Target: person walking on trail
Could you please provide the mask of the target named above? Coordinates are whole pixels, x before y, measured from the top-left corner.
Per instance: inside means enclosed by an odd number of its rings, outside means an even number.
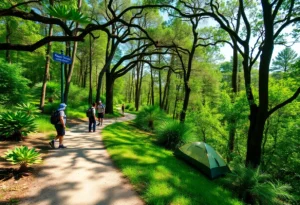
[[[59,139],[59,147],[57,148],[67,148],[67,147],[63,145],[63,138],[65,134],[66,122],[66,117],[65,110],[67,105],[65,103],[61,103],[58,108],[57,110],[59,113],[59,117],[58,115],[59,120],[58,123],[55,124],[55,126],[57,133],[57,137],[56,135],[55,139],[51,140],[49,143],[52,148],[55,148],[54,144],[55,140]]]
[[[97,107],[98,117],[98,125],[97,123],[98,127],[100,124],[100,127],[103,123],[104,114],[105,110],[104,106],[100,100],[99,103]]]
[[[96,103],[93,103],[91,108],[89,108],[90,112],[89,117],[88,115],[89,119],[89,131],[90,133],[93,127],[93,132],[95,132],[96,128],[96,113],[95,109],[96,107]]]
[[[124,104],[123,103],[121,108],[122,112],[122,115],[125,116],[124,114],[125,108]]]

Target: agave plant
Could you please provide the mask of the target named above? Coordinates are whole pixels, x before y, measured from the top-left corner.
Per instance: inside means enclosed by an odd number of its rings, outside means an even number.
[[[15,137],[16,140],[21,140],[23,137],[28,135],[28,133],[37,131],[36,130],[36,124],[34,123],[34,119],[31,115],[27,115],[27,113],[21,112],[20,111],[16,112],[7,111],[7,112],[1,114],[0,117],[0,136],[3,136],[7,138],[11,137]]]
[[[35,117],[35,114],[39,112],[38,108],[32,104],[28,103],[24,103],[20,104],[17,104],[16,109],[20,110],[19,111],[27,113],[27,114],[32,116]]]
[[[12,150],[7,150],[7,152],[5,152],[4,158],[9,161],[13,164],[18,164],[20,165],[19,170],[20,172],[24,172],[28,171],[28,165],[37,164],[42,162],[40,155],[34,148],[30,149],[26,146],[19,146],[21,147],[16,147]]]

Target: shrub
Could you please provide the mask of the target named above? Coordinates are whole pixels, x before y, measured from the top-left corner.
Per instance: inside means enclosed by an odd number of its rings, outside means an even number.
[[[42,160],[39,153],[34,150],[36,149],[30,149],[26,146],[19,146],[21,147],[15,147],[13,150],[9,150],[5,153],[4,158],[9,161],[13,164],[19,164],[20,166],[19,171],[22,172],[26,172],[28,169],[28,165],[37,164],[42,162]]]
[[[130,111],[134,111],[135,109],[134,105],[132,104],[126,104],[125,107],[126,110]]]
[[[135,121],[136,125],[140,128],[147,131],[154,131],[155,127],[163,120],[166,118],[166,115],[159,107],[155,106],[148,106],[150,107],[145,107],[138,113],[136,118]]]
[[[1,58],[0,61],[0,91],[1,89],[0,96],[0,103],[5,104],[14,104],[21,101],[23,102],[26,101],[26,95],[23,93],[27,93],[29,89],[28,85],[30,81],[22,76],[21,70],[22,71],[23,70],[19,65],[15,64],[11,64],[4,62]]]
[[[13,136],[16,140],[20,140],[30,132],[35,132],[36,130],[36,126],[34,122],[34,118],[33,117],[22,112],[14,112],[8,111],[6,112],[1,114],[0,117],[0,139],[3,137],[8,138]]]
[[[277,181],[274,182],[269,179],[271,179],[270,175],[261,172],[259,168],[255,169],[250,168],[246,167],[242,163],[235,160],[231,165],[231,171],[233,172],[227,174],[225,178],[221,179],[221,181],[224,185],[233,190],[233,192],[237,193],[240,199],[247,203],[254,204],[286,204],[286,201],[292,200],[292,195],[288,193],[291,188],[289,185],[283,184]]]
[[[177,121],[173,120],[165,120],[158,126],[157,131],[156,138],[157,136],[157,142],[161,145],[169,149],[173,150],[179,147],[193,138],[192,130],[187,124],[183,124]]]
[[[59,105],[59,103],[49,103],[45,104],[43,113],[46,114],[50,114],[54,111],[57,110],[57,109]]]

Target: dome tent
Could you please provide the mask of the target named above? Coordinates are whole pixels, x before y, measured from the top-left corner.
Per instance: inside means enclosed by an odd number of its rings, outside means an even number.
[[[219,153],[216,152],[212,147],[207,144],[203,142],[192,142],[194,143],[189,143],[184,145],[176,150],[174,154],[179,157],[192,164],[210,178],[213,179],[223,175],[230,171],[226,163]]]

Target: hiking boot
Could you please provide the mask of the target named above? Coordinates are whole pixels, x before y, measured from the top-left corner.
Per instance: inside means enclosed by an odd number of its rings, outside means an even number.
[[[52,146],[50,147],[54,149],[55,148],[53,139],[52,141],[49,142],[49,145]]]
[[[67,147],[63,145],[59,145],[58,149],[59,147],[59,149],[62,148],[67,148]]]

